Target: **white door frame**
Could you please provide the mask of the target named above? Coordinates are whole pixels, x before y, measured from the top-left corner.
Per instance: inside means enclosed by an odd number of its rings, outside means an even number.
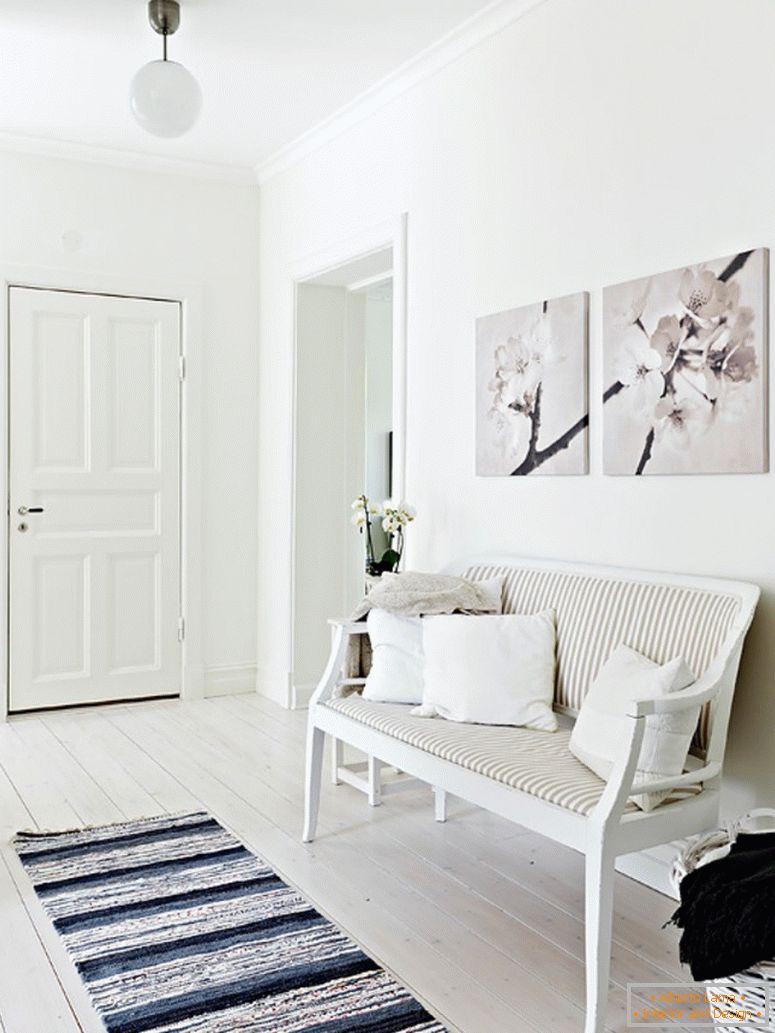
[[[296,604],[296,513],[298,332],[297,319],[299,286],[306,282],[374,253],[392,248],[393,254],[393,490],[395,497],[404,498],[406,491],[407,358],[408,213],[368,228],[355,236],[338,242],[324,250],[294,262],[291,267],[292,342],[291,413],[291,479],[290,560],[289,655],[287,668],[289,675],[287,706],[293,709],[306,706],[309,699],[298,699],[293,683],[294,639]]]
[[[181,311],[181,350],[185,370],[184,389],[181,394],[181,579],[185,636],[182,647],[181,697],[187,699],[203,698],[204,692],[201,568],[202,520],[202,361],[203,347],[201,286],[190,282],[131,276],[124,277],[94,272],[0,265],[0,318],[2,341],[0,360],[0,455],[5,457],[0,465],[0,499],[8,499],[8,373],[10,346],[9,292],[11,287],[33,288],[118,296],[179,303]],[[0,505],[0,680],[0,720],[5,720],[8,713],[9,687],[7,678],[9,617],[7,592],[8,578],[9,518],[7,501]]]

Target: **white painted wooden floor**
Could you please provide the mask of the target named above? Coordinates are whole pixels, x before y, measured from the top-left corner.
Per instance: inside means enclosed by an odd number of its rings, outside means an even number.
[[[311,847],[300,843],[304,713],[289,713],[256,696],[237,696],[192,703],[160,702],[19,717],[0,727],[0,1030],[4,1033],[97,1033],[101,1028],[8,843],[18,828],[61,829],[205,807],[414,991],[456,1033],[579,1033],[583,1023],[583,861],[577,854],[458,801],[451,801],[449,823],[435,824],[430,789],[399,794],[372,811],[363,796],[347,786],[324,788],[319,838]],[[614,955],[608,1014],[610,1031],[626,1030],[626,982],[680,981],[675,929],[660,929],[674,908],[673,902],[621,876],[617,883]]]

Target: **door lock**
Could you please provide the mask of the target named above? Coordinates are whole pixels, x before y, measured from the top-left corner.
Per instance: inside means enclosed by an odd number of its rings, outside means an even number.
[[[18,531],[23,533],[28,531],[29,528],[27,522],[23,522],[18,525]]]

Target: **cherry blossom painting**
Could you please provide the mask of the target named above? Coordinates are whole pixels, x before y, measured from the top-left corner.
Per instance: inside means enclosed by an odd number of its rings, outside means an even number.
[[[606,288],[603,297],[604,370],[604,469],[607,474],[653,475],[670,474],[761,473],[768,470],[766,388],[767,348],[767,250],[758,249]]]
[[[476,400],[477,418],[476,471],[479,476],[521,476],[532,474],[574,475],[588,473],[588,294],[578,293],[482,317],[476,327],[477,371]]]

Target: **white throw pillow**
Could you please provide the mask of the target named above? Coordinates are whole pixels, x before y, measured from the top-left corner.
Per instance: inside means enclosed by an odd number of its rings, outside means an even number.
[[[367,626],[372,648],[372,663],[362,694],[363,699],[373,702],[386,702],[410,704],[417,704],[422,700],[423,686],[423,635],[421,618],[399,616],[380,609],[373,609],[368,612]]]
[[[425,657],[423,703],[418,712],[423,716],[440,716],[456,722],[520,726],[550,731],[556,731],[557,721],[552,710],[555,666],[555,614],[551,609],[535,615],[431,616],[423,619],[423,649]]]
[[[610,656],[591,685],[580,711],[570,739],[570,750],[580,761],[605,780],[609,778],[623,737],[627,735],[629,724],[625,708],[630,701],[641,699],[656,699],[688,687],[696,680],[683,658],[677,657],[661,666],[622,643]],[[634,784],[682,773],[699,717],[699,706],[676,714],[650,716],[646,718],[644,733]],[[652,810],[669,795],[668,791],[635,795],[632,800],[644,811]]]

